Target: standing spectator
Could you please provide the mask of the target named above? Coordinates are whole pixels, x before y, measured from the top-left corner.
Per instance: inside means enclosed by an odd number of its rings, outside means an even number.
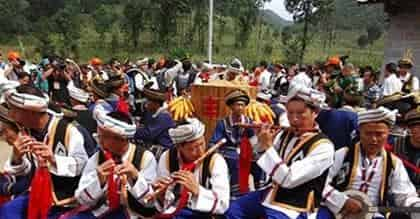
[[[363,94],[365,98],[364,103],[364,107],[368,109],[370,109],[375,108],[376,102],[381,98],[382,90],[377,83],[377,75],[370,66],[367,66],[364,71],[363,75],[364,83],[364,89]]]
[[[398,64],[399,70],[399,79],[401,80],[403,84],[402,88],[402,92],[407,93],[407,94],[419,90],[419,79],[410,72],[413,66],[413,62],[410,57],[406,57],[402,59],[401,59]]]
[[[401,80],[399,80],[396,74],[397,74],[397,65],[394,63],[388,63],[385,67],[384,77],[385,75],[385,77],[383,85],[383,96],[389,96],[395,94],[393,93],[401,92],[403,84],[402,84]]]
[[[312,88],[312,81],[310,77],[308,75],[306,71],[307,71],[307,66],[301,66],[299,69],[299,73],[291,80],[291,84],[297,84],[303,86],[307,88]]]
[[[12,51],[8,53],[8,57],[9,65],[4,72],[4,75],[7,79],[17,81],[18,79],[18,74],[22,72],[23,72],[23,66],[25,65],[25,61],[21,60],[20,57],[19,53]]]
[[[261,74],[259,80],[259,91],[263,92],[268,91],[270,84],[271,72],[268,71],[268,65],[266,61],[261,61],[259,68],[260,68],[261,72]]]
[[[47,70],[45,71],[43,75],[43,79],[48,81],[49,87],[49,94],[51,97],[53,102],[58,103],[59,105],[63,104],[70,105],[69,100],[69,96],[67,88],[66,88],[69,81],[71,81],[71,77],[67,71],[65,69],[66,67],[64,61],[57,57],[51,62],[51,67]]]

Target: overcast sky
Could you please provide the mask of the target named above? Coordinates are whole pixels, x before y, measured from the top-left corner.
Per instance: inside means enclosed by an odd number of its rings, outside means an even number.
[[[292,16],[287,12],[284,6],[284,0],[272,0],[271,2],[266,4],[265,7],[266,9],[270,9],[277,13],[279,15],[283,18],[291,21],[292,20],[293,20]]]

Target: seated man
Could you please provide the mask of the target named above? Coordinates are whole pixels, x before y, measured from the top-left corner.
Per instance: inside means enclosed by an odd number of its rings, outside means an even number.
[[[87,130],[91,135],[96,132],[96,126],[97,126],[96,122],[93,118],[92,112],[88,110],[87,105],[87,104],[89,100],[89,93],[75,86],[73,81],[70,81],[67,87],[67,88],[69,92],[71,108],[76,114],[76,118],[74,120],[82,126],[87,129]]]
[[[198,119],[188,119],[188,123],[169,130],[169,133],[176,147],[173,148],[163,153],[159,161],[158,172],[158,180],[155,186],[156,191],[167,187],[166,193],[164,192],[156,199],[156,206],[167,218],[182,219],[191,219],[212,218],[213,215],[220,215],[224,213],[229,205],[229,186],[228,171],[226,163],[222,156],[216,153],[211,154],[205,158],[203,162],[197,165],[193,171],[189,171],[182,168],[185,165],[191,164],[203,155],[205,151],[206,145],[204,137],[205,127]],[[178,197],[180,187],[183,187],[180,196],[186,199],[186,205],[178,205],[175,210],[172,205]]]
[[[65,211],[75,206],[76,200],[74,197],[74,192],[77,187],[81,173],[88,159],[88,154],[86,151],[83,136],[76,127],[67,121],[56,117],[47,113],[48,99],[41,91],[35,88],[27,86],[20,86],[6,93],[6,101],[10,107],[9,116],[21,127],[28,129],[28,133],[20,135],[14,145],[14,149],[13,154],[10,159],[6,161],[5,170],[13,175],[24,176],[32,176],[31,185],[31,190],[29,195],[20,196],[4,205],[0,214],[0,218],[34,218],[38,217],[45,218],[56,218]]]
[[[398,152],[398,156],[412,164],[407,164],[406,167],[409,176],[415,187],[416,187],[417,193],[420,193],[420,174],[418,165],[420,162],[420,111],[417,109],[413,109],[405,115],[405,122],[408,126],[409,132],[410,134],[404,137],[404,141],[400,141],[405,145],[400,145],[400,149]]]
[[[175,123],[168,112],[164,106],[166,99],[165,93],[160,92],[155,90],[148,89],[144,89],[143,95],[147,100],[144,111],[142,115],[141,123],[141,127],[137,129],[135,136],[134,135],[135,140],[140,141],[145,144],[146,148],[150,149],[158,160],[163,151],[172,148],[173,144],[169,136],[168,131],[171,128],[175,127]]]
[[[410,180],[402,161],[384,149],[391,128],[394,124],[396,119],[396,111],[391,111],[383,107],[358,113],[358,121],[360,132],[360,142],[348,147],[336,151],[335,156],[334,164],[330,170],[328,178],[328,183],[324,191],[323,198],[327,207],[335,214],[340,213],[344,215],[351,215],[360,213],[362,210],[362,206],[361,202],[345,194],[345,190],[355,190],[360,192],[366,194],[370,202],[375,206],[388,206],[390,202],[399,207],[420,207],[420,200],[417,196],[416,190]],[[373,218],[377,219],[381,218],[385,218],[382,214],[376,213]],[[420,215],[413,213],[412,218],[419,218]],[[404,218],[400,216],[398,218]]]
[[[98,117],[98,137],[101,150],[90,158],[84,170],[78,187],[75,194],[78,201],[83,205],[89,207],[89,210],[80,213],[70,218],[74,219],[103,218],[126,218],[125,210],[129,210],[129,215],[133,217],[145,214],[147,215],[155,213],[150,209],[145,210],[143,199],[145,195],[152,191],[150,185],[155,180],[156,174],[156,161],[151,152],[145,150],[130,143],[129,139],[133,137],[136,129],[129,117],[126,114],[118,112],[112,112],[107,115]]]
[[[0,173],[0,206],[14,196],[16,196],[25,192],[29,189],[30,179],[28,176],[16,176],[7,172]],[[0,105],[0,139],[5,141],[9,145],[13,147],[19,135],[19,130],[16,124],[13,120],[8,117],[8,109],[6,106]]]
[[[334,150],[334,146],[323,133],[318,130],[315,120],[319,107],[323,105],[325,98],[322,94],[316,95],[316,91],[307,89],[299,86],[293,86],[286,99],[286,105],[288,117],[291,127],[281,131],[274,137],[273,131],[269,128],[263,128],[258,135],[259,149],[262,155],[257,162],[258,164],[272,180],[272,187],[265,191],[250,193],[231,203],[231,206],[225,216],[230,219],[253,219],[257,218],[278,219],[296,219],[311,218],[328,219],[333,217],[324,209],[320,211],[315,210],[320,206],[322,198],[322,193],[327,177],[329,167],[333,164]]]

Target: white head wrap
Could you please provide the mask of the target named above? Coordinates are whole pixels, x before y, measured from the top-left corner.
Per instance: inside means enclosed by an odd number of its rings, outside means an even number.
[[[281,96],[280,98],[280,102],[284,102],[285,103],[292,99],[292,98],[297,97],[302,99],[306,102],[316,107],[321,108],[325,108],[328,106],[325,102],[326,98],[325,94],[317,90],[310,88],[304,86],[299,84],[291,84],[287,96]]]
[[[67,86],[67,88],[69,92],[70,97],[80,102],[84,103],[88,102],[89,96],[89,94],[83,90],[75,86],[73,81],[70,81]]]
[[[136,132],[136,126],[133,124],[129,124],[127,123],[111,117],[107,115],[104,113],[99,113],[97,117],[96,118],[97,124],[98,122],[98,127],[108,130],[112,132],[125,138],[133,138]]]
[[[194,118],[190,118],[192,119],[187,119],[187,124],[177,126],[176,128],[169,129],[169,134],[174,144],[178,144],[195,140],[203,136],[205,131],[205,127],[203,123],[201,123],[198,119]]]
[[[38,112],[46,112],[48,108],[49,99],[48,96],[41,97],[29,94],[21,93],[17,92],[16,87],[12,87],[15,85],[11,85],[6,89],[5,94],[5,96],[7,103],[23,109]]]
[[[363,123],[378,122],[384,122],[390,125],[391,126],[395,124],[398,112],[398,110],[394,110],[392,111],[386,108],[381,106],[380,108],[363,111],[358,113],[358,125],[365,124]]]

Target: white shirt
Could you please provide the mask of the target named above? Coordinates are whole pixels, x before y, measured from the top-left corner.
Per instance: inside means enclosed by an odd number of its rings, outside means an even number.
[[[300,72],[294,77],[293,78],[290,83],[293,84],[295,83],[296,84],[302,85],[308,88],[311,88],[312,86],[312,81],[310,77],[304,72]]]
[[[67,147],[67,155],[62,154],[61,150],[58,150],[58,145],[54,154],[56,162],[56,166],[51,165],[49,168],[49,172],[53,173],[55,175],[65,177],[75,177],[81,175],[83,169],[88,159],[88,156],[84,146],[84,137],[78,130],[75,126],[70,126],[69,133],[69,141]],[[4,170],[12,175],[20,176],[28,174],[31,170],[32,164],[27,156],[24,156],[21,163],[17,165],[12,164],[12,156],[5,162]],[[48,133],[52,133],[53,124],[57,123],[59,119],[53,116],[48,126]]]
[[[275,138],[273,144],[274,146],[269,148],[260,158],[257,163],[264,171],[267,175],[272,175],[272,180],[283,188],[293,188],[303,184],[319,176],[333,164],[334,152],[334,145],[328,140],[323,141],[310,152],[307,156],[300,160],[294,162],[289,166],[285,163],[283,163],[294,147],[298,145],[301,138],[307,137],[309,133],[305,134],[300,137],[293,137],[285,148],[284,157],[280,157],[278,152],[277,152],[281,139],[282,131]],[[299,212],[281,207],[271,204],[272,196],[276,194],[271,190],[263,203],[264,206],[284,213],[292,219],[296,218],[301,214]],[[316,218],[316,213],[308,212],[309,218]],[[282,164],[279,167],[278,164]]]
[[[259,85],[258,87],[259,91],[267,91],[269,89],[271,76],[271,71],[270,73],[267,69],[265,70],[261,73],[261,74],[259,78]]]
[[[196,198],[190,196],[187,207],[192,210],[196,210],[202,212],[207,212],[210,214],[223,214],[229,208],[230,192],[229,176],[226,162],[222,156],[218,154],[215,154],[213,162],[209,162],[212,167],[210,173],[210,183],[212,186],[211,190],[200,185],[199,194]],[[158,168],[158,179],[162,177],[169,177],[171,173],[169,171],[168,166],[169,152],[165,151],[160,158]],[[168,203],[172,203],[175,197],[172,191],[174,187],[172,185],[167,191],[165,196],[165,206],[162,207],[160,204],[156,203],[157,209],[162,212],[167,212],[167,210],[173,210],[166,205]],[[193,173],[197,181],[199,181],[201,176],[201,166],[198,166]],[[182,166],[181,162],[179,166]]]
[[[153,76],[151,77],[148,76],[147,73],[143,72],[139,72],[139,73],[135,75],[135,86],[139,91],[143,91],[144,89],[144,87],[147,83],[152,82],[153,84],[151,87],[151,89],[158,89],[158,83],[156,77]]]
[[[380,184],[382,181],[382,168],[384,167],[383,156],[379,156],[370,161],[362,158],[362,154],[360,152],[358,167],[354,181],[350,186],[350,189],[360,191],[361,185],[366,181],[368,185],[368,188],[366,192],[371,202],[376,206],[379,202],[379,196]],[[390,185],[386,189],[394,199],[396,206],[410,207],[411,206],[420,207],[420,200],[418,197],[415,187],[411,182],[402,161],[394,156],[395,162],[394,170],[390,173]],[[329,184],[332,180],[339,172],[343,164],[344,159],[348,151],[348,148],[343,148],[335,152],[334,163],[330,170],[327,182],[328,183],[324,190],[323,194],[325,201],[325,205],[334,213],[340,212],[349,197],[343,193],[337,190]],[[370,182],[367,177],[363,178],[362,174],[363,166],[361,165],[365,165],[368,175],[369,175],[374,171],[373,177]],[[412,214],[417,216],[411,218],[420,218],[420,214]],[[385,149],[381,153],[386,154]]]
[[[108,188],[107,182],[103,188],[100,183],[96,168],[98,167],[99,152],[96,152],[89,160],[84,170],[77,189],[74,195],[80,204],[93,207],[107,194]],[[140,203],[144,205],[143,197],[153,192],[151,185],[154,181],[156,177],[156,171],[157,163],[152,153],[148,151],[145,151],[141,163],[140,171],[138,173],[138,177],[136,182],[133,182],[133,185],[126,183],[127,191]],[[92,212],[97,218],[104,214],[109,210],[108,201],[100,206],[92,210]],[[130,156],[133,156],[136,146],[130,143],[128,150],[122,157],[122,161],[128,161]],[[134,213],[130,212],[131,217],[135,217]],[[114,175],[115,179],[120,177]]]
[[[386,78],[384,79],[383,86],[383,96],[389,96],[401,91],[403,84],[400,79],[399,80],[395,74],[391,74]]]

